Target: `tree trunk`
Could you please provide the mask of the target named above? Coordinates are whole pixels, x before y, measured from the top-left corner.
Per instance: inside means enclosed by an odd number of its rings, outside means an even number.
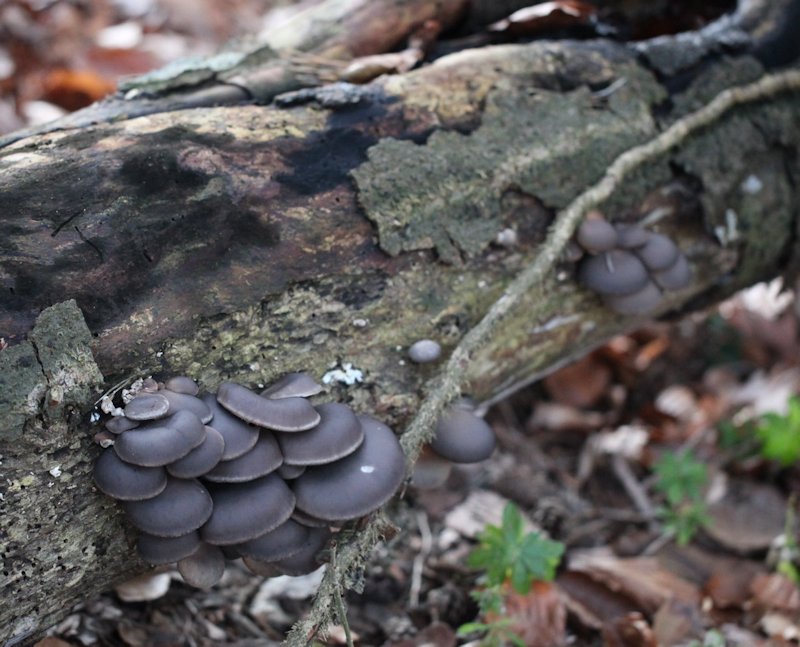
[[[10,346],[0,352],[0,552],[2,558],[0,640],[15,645],[32,639],[77,601],[147,568],[132,552],[132,536],[117,505],[94,490],[89,471],[97,453],[86,417],[103,385],[141,376],[191,375],[209,390],[228,378],[252,385],[267,383],[285,371],[304,370],[318,377],[347,364],[363,372],[364,382],[351,386],[333,382],[327,394],[388,421],[400,432],[423,399],[425,382],[436,369],[405,362],[405,349],[419,338],[437,339],[448,354],[534,256],[555,213],[598,179],[617,156],[651,138],[726,88],[759,79],[770,60],[756,57],[769,16],[734,25],[743,40],[724,58],[709,45],[684,67],[666,74],[659,66],[670,46],[685,48],[679,36],[634,47],[602,40],[488,46],[449,55],[417,70],[359,86],[337,83],[280,96],[268,106],[226,94],[235,105],[188,108],[225,95],[239,67],[189,89],[168,84],[130,99],[118,97],[39,134],[13,135],[0,150],[0,334]],[[624,181],[601,208],[612,221],[658,221],[656,227],[677,241],[692,264],[691,286],[671,295],[656,315],[701,309],[752,282],[790,271],[797,265],[800,96],[788,93],[735,108],[669,154],[643,166]],[[565,262],[511,314],[465,370],[463,392],[488,402],[641,321],[613,314],[574,281],[574,266]],[[394,25],[394,37],[347,49],[350,30],[335,43],[350,55],[381,53],[401,44],[419,21],[395,19],[404,2],[363,2],[374,19]],[[444,26],[456,20],[461,2],[425,3]],[[309,52],[331,53],[333,41],[309,36]],[[286,59],[275,56],[265,65],[286,71]],[[510,243],[497,243],[502,231],[515,231]],[[717,34],[696,36],[697,43],[710,43]],[[300,87],[281,79],[280,91]]]

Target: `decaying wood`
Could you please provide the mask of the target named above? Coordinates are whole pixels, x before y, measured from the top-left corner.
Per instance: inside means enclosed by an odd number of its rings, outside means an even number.
[[[289,370],[307,370],[318,377],[349,363],[365,380],[351,387],[333,381],[327,397],[347,400],[403,429],[421,405],[436,367],[416,367],[403,359],[408,344],[424,336],[438,339],[448,355],[485,314],[515,276],[535,259],[555,214],[596,181],[620,154],[653,139],[676,120],[707,103],[723,89],[756,81],[766,73],[760,62],[746,53],[721,59],[715,53],[673,92],[623,44],[597,41],[495,46],[460,52],[413,72],[359,86],[334,84],[281,98],[276,104],[223,106],[155,112],[130,119],[95,119],[17,140],[0,149],[0,335],[11,345],[0,353],[0,546],[3,605],[0,609],[0,639],[14,645],[31,639],[75,602],[145,567],[132,553],[132,537],[115,505],[94,491],[88,474],[96,451],[86,416],[101,385],[141,375],[189,374],[211,389],[225,378],[256,385]],[[797,264],[800,97],[791,91],[734,107],[676,148],[635,169],[600,206],[615,221],[651,220],[679,242],[695,270],[692,286],[669,297],[660,314],[703,308],[743,285],[790,270]],[[573,281],[573,266],[563,261],[505,317],[486,345],[464,362],[461,389],[483,401],[516,386],[638,322],[612,314]]]

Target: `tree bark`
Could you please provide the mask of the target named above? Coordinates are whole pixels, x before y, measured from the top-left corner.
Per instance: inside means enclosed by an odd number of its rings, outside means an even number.
[[[140,376],[189,374],[210,390],[228,378],[252,385],[267,383],[286,371],[304,370],[320,378],[333,368],[350,364],[365,376],[360,385],[331,384],[327,395],[393,423],[399,433],[424,398],[426,381],[436,370],[406,362],[404,349],[421,337],[437,339],[448,354],[536,254],[555,213],[599,178],[618,155],[641,144],[724,89],[756,80],[765,73],[763,62],[744,51],[723,57],[710,47],[677,76],[664,76],[651,49],[598,40],[484,47],[453,54],[407,74],[382,77],[364,86],[337,83],[281,96],[274,103],[187,108],[185,87],[110,102],[44,133],[10,137],[0,152],[0,334],[10,346],[0,352],[0,550],[2,555],[0,641],[16,645],[32,639],[77,601],[147,568],[132,551],[132,535],[116,505],[94,490],[89,472],[96,453],[87,416],[102,385]],[[612,221],[648,221],[677,240],[692,264],[691,286],[671,295],[657,315],[702,309],[741,287],[797,268],[800,97],[790,93],[740,107],[622,182],[602,209]],[[511,316],[465,368],[463,392],[488,402],[642,321],[613,314],[573,280],[573,266],[565,261]],[[348,53],[381,53],[402,42],[410,27],[378,43]],[[457,14],[458,3],[437,3],[443,25]],[[516,243],[498,245],[498,233],[515,231]],[[395,3],[367,3],[387,12]]]

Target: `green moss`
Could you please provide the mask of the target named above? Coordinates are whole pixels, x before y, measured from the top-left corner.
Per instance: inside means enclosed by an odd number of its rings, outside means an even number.
[[[0,441],[7,441],[15,439],[22,435],[25,420],[37,413],[46,389],[46,381],[32,344],[27,341],[0,351]]]
[[[501,227],[501,200],[506,191],[517,190],[534,196],[554,210],[565,206],[583,189],[600,178],[608,164],[621,152],[651,137],[655,129],[650,114],[651,104],[663,97],[663,89],[648,75],[632,65],[623,67],[625,81],[604,106],[585,86],[567,93],[533,90],[520,78],[515,85],[492,91],[487,98],[480,127],[468,135],[437,130],[424,145],[386,138],[368,150],[369,160],[352,172],[358,186],[360,201],[370,219],[377,225],[381,247],[391,255],[418,249],[435,249],[444,260],[455,263],[464,255],[472,257],[482,252]]]

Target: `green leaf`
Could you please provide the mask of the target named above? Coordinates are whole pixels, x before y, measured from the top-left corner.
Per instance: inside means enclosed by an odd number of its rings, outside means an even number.
[[[789,401],[789,410],[785,416],[772,413],[762,416],[760,423],[756,429],[756,436],[762,442],[761,453],[764,458],[777,461],[786,467],[796,462],[800,457],[800,398],[792,397]]]
[[[506,541],[511,543],[516,542],[519,538],[523,536],[523,521],[522,516],[518,508],[513,503],[507,503],[503,511],[502,524],[503,536]]]
[[[457,635],[462,636],[473,633],[482,632],[488,631],[491,627],[491,625],[485,623],[475,622],[471,622],[460,625],[457,630]]]
[[[544,581],[550,581],[554,578],[556,569],[563,555],[564,547],[562,543],[546,539],[538,533],[530,533],[524,538],[520,553],[521,559],[534,579]]]

